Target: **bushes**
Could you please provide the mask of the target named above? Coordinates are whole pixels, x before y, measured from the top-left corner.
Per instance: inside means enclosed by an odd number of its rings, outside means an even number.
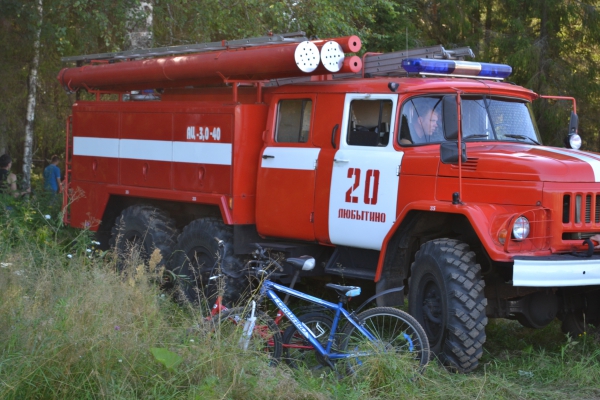
[[[218,342],[201,330],[189,330],[203,318],[196,309],[175,304],[154,283],[160,276],[158,253],[154,253],[147,268],[130,256],[124,276],[118,275],[110,252],[104,257],[91,257],[86,250],[91,235],[87,232],[63,227],[56,217],[46,221],[43,209],[32,201],[21,203],[0,214],[0,297],[0,399],[41,398],[273,398],[296,399],[357,398],[528,398],[600,397],[596,382],[600,377],[600,348],[597,337],[591,334],[569,340],[561,334],[558,322],[536,332],[510,321],[492,321],[487,329],[488,339],[480,367],[471,375],[451,374],[432,361],[422,378],[413,380],[414,375],[406,370],[402,360],[391,356],[369,361],[359,375],[339,380],[335,374],[324,371],[289,370],[283,365],[277,368],[269,367],[265,355],[260,353],[246,353]]]
[[[147,267],[130,257],[124,276],[117,274],[111,256],[90,258],[85,246],[89,238],[89,233],[67,229],[46,219],[33,203],[22,203],[0,216],[6,227],[0,235],[0,374],[0,398],[90,398],[99,396],[113,398],[175,398],[184,396],[217,397],[227,396],[257,398],[276,397],[277,388],[283,385],[291,389],[284,397],[295,398],[320,397],[309,389],[302,389],[287,371],[269,367],[263,354],[232,356],[231,350],[198,333],[192,335],[187,332],[201,317],[195,310],[178,306],[154,284],[160,276],[159,254],[154,252]],[[183,362],[168,369],[150,349],[176,354]]]

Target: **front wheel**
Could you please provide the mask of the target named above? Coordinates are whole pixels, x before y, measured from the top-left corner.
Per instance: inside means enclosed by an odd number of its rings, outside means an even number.
[[[345,360],[351,372],[355,372],[356,368],[360,367],[365,360],[365,356],[375,356],[379,354],[392,354],[406,359],[408,363],[413,365],[420,373],[429,361],[429,343],[425,332],[417,320],[404,311],[388,307],[376,307],[360,313],[357,317],[359,324],[375,338],[375,342],[370,342],[353,324],[348,323],[344,329],[344,339],[341,346],[341,352],[357,354],[357,356]]]
[[[271,365],[276,365],[281,357],[283,348],[280,330],[274,320],[267,315],[263,311],[256,310],[254,315],[257,319],[253,322],[254,326],[250,332],[248,329],[251,316],[251,311],[250,307],[235,307],[213,317],[218,321],[218,325],[214,329],[214,334],[219,342],[232,349],[237,349],[251,352],[268,357]]]
[[[487,323],[486,310],[487,301],[484,295],[484,282],[481,276],[480,265],[475,263],[475,253],[471,251],[466,243],[451,239],[437,239],[424,243],[417,253],[411,268],[411,276],[409,280],[409,311],[420,323],[428,336],[431,351],[437,355],[444,365],[462,372],[469,372],[476,368],[483,353],[483,345],[486,339],[485,328]]]

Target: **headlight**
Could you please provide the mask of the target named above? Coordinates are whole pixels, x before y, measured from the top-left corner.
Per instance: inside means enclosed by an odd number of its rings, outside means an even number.
[[[581,137],[577,134],[572,134],[568,137],[570,148],[577,150],[580,149],[582,142]]]
[[[530,232],[530,225],[528,219],[522,216],[517,218],[514,224],[512,232],[513,232],[513,236],[515,240],[523,240],[527,238]]]

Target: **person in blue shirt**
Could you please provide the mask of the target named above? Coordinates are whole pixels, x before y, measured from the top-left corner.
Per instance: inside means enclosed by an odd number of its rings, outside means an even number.
[[[61,175],[59,167],[58,169],[59,158],[56,154],[51,157],[51,163],[45,168],[43,173],[44,181],[44,189],[47,191],[52,193],[54,198],[56,194],[62,192],[62,186],[60,177]]]

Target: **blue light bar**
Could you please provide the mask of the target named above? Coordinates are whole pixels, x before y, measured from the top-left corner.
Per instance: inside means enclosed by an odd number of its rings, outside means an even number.
[[[469,76],[496,79],[503,79],[508,77],[512,73],[512,69],[509,65],[488,63],[471,62],[437,59],[409,58],[402,61],[402,66],[407,72],[412,73],[435,74]]]

